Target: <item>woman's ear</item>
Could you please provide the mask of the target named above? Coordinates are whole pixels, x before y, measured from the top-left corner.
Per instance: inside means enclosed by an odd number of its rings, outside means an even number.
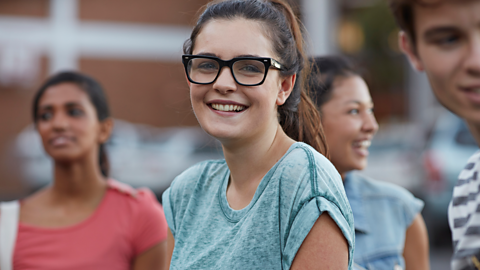
[[[295,74],[285,77],[280,80],[280,88],[278,93],[276,102],[277,106],[280,106],[284,104],[290,95],[292,91],[295,84],[296,78],[296,74]]]
[[[101,144],[106,142],[109,138],[113,130],[114,123],[113,119],[109,117],[109,118],[106,119],[100,122],[100,126],[99,143]]]

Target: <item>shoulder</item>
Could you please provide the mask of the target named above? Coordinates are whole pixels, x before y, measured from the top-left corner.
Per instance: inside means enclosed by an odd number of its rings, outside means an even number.
[[[341,183],[340,176],[331,162],[323,155],[318,152],[313,148],[305,143],[299,142],[295,143],[282,161],[281,166],[290,169],[286,172],[297,177],[300,175],[299,171],[303,171],[304,175],[315,181],[321,181],[334,179],[336,182]]]
[[[475,171],[479,171],[480,169],[480,150],[478,150],[468,159],[467,163],[464,167],[459,176],[459,180],[460,179],[464,178],[470,174]]]
[[[127,184],[119,182],[110,178],[107,183],[110,192],[115,199],[115,203],[117,207],[123,204],[134,216],[137,215],[164,214],[160,204],[151,190],[147,188],[142,188],[136,189]]]
[[[380,197],[389,198],[393,200],[408,201],[416,199],[411,192],[400,186],[390,183],[373,179],[362,175],[356,174],[351,175],[355,187],[362,193],[362,197]]]
[[[225,160],[211,160],[207,161],[201,162],[187,169],[175,178],[168,189],[163,194],[162,201],[166,209],[167,208],[172,207],[172,209],[178,208],[179,206],[188,204],[189,200],[199,194],[203,194],[213,190],[213,186],[217,185],[220,181],[214,181],[220,178],[223,178],[228,170]]]
[[[202,185],[210,178],[214,178],[218,176],[224,172],[228,168],[224,159],[220,160],[210,160],[201,162],[194,165],[183,172],[174,179],[171,184],[170,188],[170,192],[185,192],[189,193],[194,191],[193,190],[198,184]]]
[[[317,204],[321,207],[327,205],[336,208],[350,221],[351,210],[346,196],[341,177],[333,165],[327,158],[305,143],[295,143],[290,149],[281,162],[283,168],[277,173],[280,175],[283,194],[294,202],[298,203],[299,206],[314,199],[318,201]]]
[[[468,167],[468,164],[472,163],[477,165],[477,167],[479,163],[480,165],[480,150],[477,150],[468,160],[467,165]]]
[[[359,203],[370,209],[376,209],[379,211],[388,211],[392,216],[395,212],[400,219],[404,220],[407,225],[411,224],[415,216],[422,211],[424,205],[423,201],[417,198],[410,192],[404,188],[394,184],[376,180],[360,175],[353,173],[349,175],[347,191],[347,195],[355,212],[357,207],[353,204]],[[352,192],[356,194],[353,198],[351,198]]]
[[[290,162],[298,161],[298,163],[306,163],[304,162],[313,163],[320,163],[331,164],[328,159],[313,148],[309,145],[302,142],[296,142],[291,146],[284,159]]]
[[[281,161],[280,166],[277,170],[280,179],[282,204],[281,209],[286,212],[285,216],[289,216],[287,228],[289,232],[293,232],[287,241],[287,245],[285,248],[285,254],[296,254],[302,243],[306,238],[315,223],[322,213],[327,212],[330,217],[341,231],[348,243],[350,257],[353,258],[354,236],[353,215],[344,190],[341,178],[339,174],[329,160],[310,146],[304,143],[297,142],[290,149]]]

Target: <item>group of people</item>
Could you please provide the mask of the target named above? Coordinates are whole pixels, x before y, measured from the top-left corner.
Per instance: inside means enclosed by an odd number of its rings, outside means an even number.
[[[205,7],[184,47],[183,61],[193,110],[201,128],[221,142],[225,159],[201,162],[179,175],[163,195],[163,208],[148,189],[136,189],[109,178],[108,159],[103,145],[108,139],[113,127],[106,99],[100,84],[90,77],[76,72],[63,72],[48,79],[38,90],[33,103],[33,119],[46,152],[54,160],[54,178],[52,184],[23,200],[2,204],[0,215],[0,269],[262,269],[429,269],[428,239],[421,211],[424,203],[401,187],[363,177],[352,171],[365,169],[371,141],[378,128],[368,87],[358,71],[346,58],[335,56],[308,58],[304,48],[303,29],[291,8],[284,0],[226,0],[212,2]],[[426,71],[435,94],[443,105],[466,120],[475,138],[480,141],[480,63],[480,0],[391,0],[391,8],[401,29],[398,42],[415,69]],[[480,269],[480,223],[477,180],[480,154],[475,154],[460,175],[449,211],[454,243],[453,270]]]

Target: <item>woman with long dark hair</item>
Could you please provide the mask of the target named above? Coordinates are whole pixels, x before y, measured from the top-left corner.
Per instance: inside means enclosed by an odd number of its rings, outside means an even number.
[[[331,152],[331,161],[342,177],[348,199],[352,209],[355,220],[356,249],[354,260],[358,269],[413,269],[424,270],[429,269],[428,244],[428,238],[424,222],[420,213],[423,207],[423,202],[413,196],[410,192],[399,186],[390,183],[374,180],[353,171],[362,170],[367,166],[368,150],[373,137],[378,130],[378,126],[373,111],[374,105],[367,85],[360,75],[360,73],[348,59],[337,56],[316,57],[311,61],[315,63],[309,85],[321,113],[321,122],[325,130],[327,144]]]
[[[104,145],[110,135],[113,125],[105,95],[99,83],[89,76],[74,72],[62,72],[48,79],[35,94],[33,105],[33,119],[46,153],[54,160],[54,179],[51,185],[20,201],[19,206],[19,220],[13,255],[11,264],[15,270],[30,269],[90,269],[135,269],[163,269],[165,262],[167,227],[162,208],[151,191],[147,189],[136,189],[108,178],[109,168]],[[0,212],[0,220],[8,217]]]
[[[339,174],[325,156],[326,149],[318,113],[301,83],[304,75],[308,74],[304,54],[302,35],[298,21],[289,5],[279,0],[229,0],[210,3],[200,16],[190,38],[186,41],[182,58],[189,86],[193,110],[202,128],[221,142],[225,160],[207,161],[194,166],[177,177],[162,197],[169,228],[168,247],[171,269],[346,269],[351,266],[354,246],[353,218],[343,188]]]

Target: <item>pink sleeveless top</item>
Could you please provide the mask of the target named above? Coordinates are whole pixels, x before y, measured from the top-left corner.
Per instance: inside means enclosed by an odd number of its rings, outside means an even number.
[[[20,224],[14,253],[13,264],[15,270],[62,270],[66,269],[73,270],[103,270],[107,269],[124,270],[130,269],[134,258],[138,255],[162,241],[166,240],[167,234],[167,225],[162,208],[151,191],[147,189],[136,189],[113,180],[108,181],[109,188],[97,209],[90,217],[78,224],[67,227],[55,229],[43,228]]]

